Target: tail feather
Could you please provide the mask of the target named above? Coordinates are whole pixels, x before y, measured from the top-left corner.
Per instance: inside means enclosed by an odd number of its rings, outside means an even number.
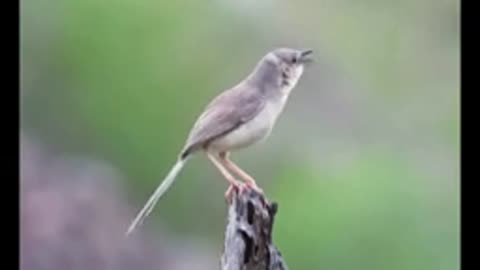
[[[172,168],[166,177],[150,197],[145,205],[132,222],[125,235],[129,235],[136,227],[142,223],[145,218],[149,215],[160,198],[169,188],[173,183],[179,173],[184,166],[187,160],[181,157],[177,162]]]

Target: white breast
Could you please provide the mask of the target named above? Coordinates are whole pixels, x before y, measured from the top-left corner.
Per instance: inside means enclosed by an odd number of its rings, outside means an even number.
[[[271,131],[287,100],[287,96],[275,102],[268,102],[259,114],[251,120],[230,133],[214,141],[210,146],[213,149],[220,151],[229,151],[242,148],[249,146],[266,138],[270,135]]]

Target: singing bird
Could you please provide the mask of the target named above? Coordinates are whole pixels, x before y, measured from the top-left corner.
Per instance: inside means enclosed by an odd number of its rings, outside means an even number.
[[[157,188],[133,221],[127,231],[128,236],[150,213],[161,196],[168,190],[187,161],[192,155],[198,152],[204,152],[207,157],[220,172],[229,184],[225,197],[229,200],[234,188],[243,189],[245,185],[262,193],[255,180],[229,159],[229,152],[248,147],[267,138],[270,134],[279,116],[282,112],[290,94],[302,75],[306,64],[312,61],[313,50],[301,50],[289,48],[277,48],[263,56],[248,76],[232,88],[224,91],[211,101],[197,119],[175,164],[165,178]],[[245,181],[245,183],[239,182],[232,176],[232,172]]]

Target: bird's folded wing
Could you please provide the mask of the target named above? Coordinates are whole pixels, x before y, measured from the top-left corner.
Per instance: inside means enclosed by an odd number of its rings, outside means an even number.
[[[227,134],[252,119],[263,109],[265,104],[264,99],[256,95],[254,91],[247,91],[249,90],[235,88],[224,92],[211,102],[197,120],[192,129],[186,143],[182,156],[186,155],[194,151],[215,139]]]

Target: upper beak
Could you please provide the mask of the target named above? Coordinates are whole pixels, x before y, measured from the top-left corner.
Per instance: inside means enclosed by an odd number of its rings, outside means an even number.
[[[299,58],[301,62],[305,63],[313,61],[313,58],[311,57],[313,53],[313,50],[309,49],[308,50],[304,50],[300,52],[300,58]]]

